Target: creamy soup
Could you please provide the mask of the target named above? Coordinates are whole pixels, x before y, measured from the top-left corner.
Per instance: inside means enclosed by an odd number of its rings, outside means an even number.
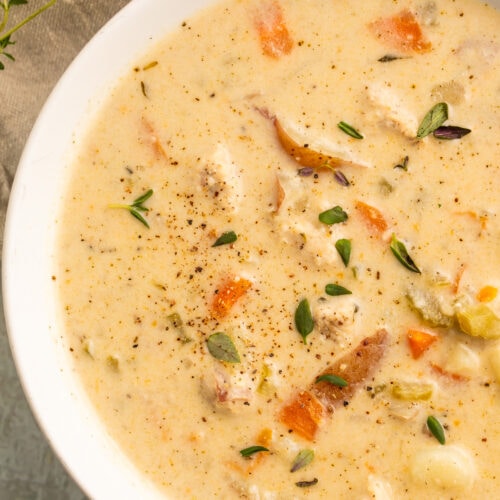
[[[226,0],[188,20],[134,65],[118,84],[79,148],[60,219],[58,283],[68,339],[75,367],[108,430],[131,459],[168,497],[278,499],[307,498],[425,498],[462,499],[499,497],[500,326],[499,113],[500,14],[495,8],[473,1]]]

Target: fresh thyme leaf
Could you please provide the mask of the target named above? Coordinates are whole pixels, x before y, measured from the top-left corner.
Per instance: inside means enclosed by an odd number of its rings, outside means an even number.
[[[5,52],[5,48],[9,45],[13,45],[15,42],[11,41],[11,36],[23,26],[54,4],[58,0],[50,0],[41,7],[26,17],[16,25],[6,31],[5,31],[9,16],[9,12],[12,7],[27,4],[27,0],[0,0],[0,6],[3,11],[3,15],[0,21],[0,56],[4,56],[13,61],[16,59],[10,54]],[[5,65],[0,62],[0,70],[4,69]]]
[[[351,241],[347,239],[339,239],[335,244],[335,246],[345,266],[347,267],[349,263],[351,252]]]
[[[143,206],[143,203],[149,199],[153,195],[153,191],[154,190],[150,189],[142,195],[137,198],[129,205],[125,204],[110,204],[109,207],[112,208],[119,208],[127,210],[131,213],[132,216],[138,220],[144,225],[148,228],[150,227],[147,221],[140,212],[147,212],[150,210],[148,208]]]
[[[211,247],[215,247],[235,242],[237,240],[237,236],[235,232],[233,231],[227,231],[229,232],[224,232],[214,243]]]
[[[336,125],[344,132],[350,136],[356,139],[363,139],[364,137],[354,128],[350,125],[345,122],[341,121]]]
[[[405,267],[409,270],[416,273],[422,273],[408,253],[405,246],[401,241],[397,240],[396,236],[393,233],[390,247],[392,252],[399,262]]]
[[[303,299],[299,304],[295,312],[295,324],[296,328],[302,337],[304,344],[307,344],[306,338],[312,331],[314,327],[314,320],[313,320],[309,303],[307,299]]]
[[[318,483],[318,479],[316,478],[312,479],[314,480],[306,481],[299,481],[295,483],[296,486],[301,487],[308,487],[316,485]]]
[[[293,462],[291,467],[290,472],[295,472],[311,463],[314,458],[314,451],[310,449],[303,449],[298,453]]]
[[[142,195],[137,198],[133,201],[132,206],[137,207],[139,207],[153,195],[153,191],[151,188]],[[140,207],[143,208],[145,207]]]
[[[387,62],[391,62],[395,60],[402,59],[403,57],[390,54],[387,54],[378,59],[378,62],[382,62],[383,63]]]
[[[323,224],[331,225],[343,222],[347,220],[348,216],[346,212],[339,206],[336,206],[319,214],[319,219]]]
[[[433,133],[433,137],[443,140],[448,140],[459,139],[466,135],[472,131],[470,129],[464,128],[457,126],[439,126]]]
[[[216,359],[230,363],[240,363],[240,356],[233,342],[229,336],[221,332],[217,332],[208,337],[207,342],[207,346],[210,353]]]
[[[430,431],[440,444],[445,445],[446,439],[443,427],[437,418],[433,416],[429,416],[427,419],[427,426]]]
[[[253,446],[251,446],[247,448],[240,450],[240,454],[244,457],[249,457],[254,454],[258,452],[269,451],[269,449],[263,446],[257,445]]]
[[[343,172],[339,170],[335,170],[334,173],[334,177],[337,182],[341,185],[345,187],[349,186],[350,184],[349,180],[346,177],[343,173]]]
[[[144,225],[148,228],[150,227],[148,223],[144,217],[141,214],[139,210],[133,208],[129,210],[132,216],[136,218],[138,220]]]
[[[448,118],[448,105],[444,102],[440,102],[431,108],[425,116],[420,125],[417,131],[417,138],[421,139],[426,136],[433,132],[445,122]]]
[[[408,169],[409,156],[405,156],[400,163],[394,166],[394,168],[399,168],[404,170],[407,171]]]
[[[352,294],[352,292],[346,288],[340,285],[336,284],[327,284],[325,287],[325,293],[331,296],[336,296],[343,295]]]
[[[344,387],[348,386],[348,382],[346,380],[339,376],[332,374],[323,374],[325,375],[321,375],[316,378],[315,383],[318,383],[323,381],[339,387]]]

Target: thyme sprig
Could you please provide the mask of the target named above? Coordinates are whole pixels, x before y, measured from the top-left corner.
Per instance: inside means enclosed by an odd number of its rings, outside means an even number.
[[[50,0],[41,7],[33,12],[11,28],[6,31],[9,19],[10,10],[13,6],[17,6],[27,4],[28,0],[0,0],[0,9],[4,11],[0,23],[0,56],[4,56],[12,61],[16,61],[14,57],[11,53],[6,51],[7,47],[16,43],[11,40],[11,36],[23,26],[29,22],[51,6],[55,4],[57,0]],[[5,65],[0,61],[0,70],[4,69]]]
[[[150,227],[148,223],[144,217],[140,212],[148,212],[150,209],[142,205],[153,195],[153,191],[154,190],[150,189],[137,198],[130,204],[110,204],[109,207],[112,208],[119,208],[128,210],[131,214],[131,215],[137,219],[144,225],[148,228]]]

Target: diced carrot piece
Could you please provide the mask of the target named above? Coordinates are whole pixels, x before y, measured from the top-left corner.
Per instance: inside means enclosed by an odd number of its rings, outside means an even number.
[[[285,22],[281,6],[276,0],[265,1],[255,17],[255,25],[258,32],[262,49],[265,55],[277,59],[284,55],[289,54],[293,47],[293,41],[290,35]]]
[[[324,408],[320,401],[311,393],[307,391],[301,391],[290,404],[282,408],[280,415],[280,421],[299,435],[310,441],[313,440],[324,414]]]
[[[260,445],[267,447],[270,445],[272,438],[272,430],[268,428],[264,428],[259,434],[256,441]]]
[[[249,280],[240,277],[236,277],[225,282],[219,287],[213,299],[212,306],[212,312],[216,318],[222,318],[226,316],[239,298],[241,298],[253,284]]]
[[[370,232],[376,236],[382,236],[384,232],[388,229],[388,225],[382,213],[376,208],[361,201],[357,201],[355,204],[355,207],[358,211],[362,217],[368,228]]]
[[[464,382],[469,380],[469,378],[465,376],[447,371],[440,366],[432,363],[431,367],[435,372],[452,380],[459,382]]]
[[[406,9],[400,12],[392,16],[380,18],[369,24],[370,31],[387,46],[405,53],[413,52],[418,53],[430,52],[431,44],[425,37],[418,22],[413,13]]]
[[[496,297],[498,293],[498,289],[496,287],[489,285],[487,285],[482,288],[479,291],[477,295],[477,300],[480,302],[489,302],[493,301]]]
[[[168,159],[168,155],[163,147],[153,126],[146,118],[142,118],[142,123],[143,133],[145,141],[150,145],[152,150],[157,158],[163,158]]]
[[[465,270],[465,265],[463,264],[462,263],[459,269],[456,274],[455,278],[452,284],[452,293],[457,294],[459,289],[461,280],[464,272]]]
[[[407,333],[407,338],[408,342],[413,358],[416,359],[420,358],[422,355],[438,338],[436,335],[428,333],[424,331],[413,329],[409,329]]]

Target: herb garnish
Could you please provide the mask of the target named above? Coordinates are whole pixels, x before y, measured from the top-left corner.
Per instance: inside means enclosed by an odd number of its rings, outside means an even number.
[[[331,225],[343,222],[347,220],[348,216],[346,212],[339,206],[336,206],[319,214],[319,219],[323,224]]]
[[[445,122],[448,118],[448,105],[444,102],[440,102],[431,108],[425,116],[420,125],[417,132],[417,138],[422,138],[428,135],[433,132]]]
[[[314,485],[318,483],[318,479],[316,478],[312,479],[314,480],[308,481],[300,481],[295,483],[296,486],[301,487],[309,487]]]
[[[349,181],[343,173],[342,171],[338,170],[334,170],[334,177],[337,182],[338,183],[343,186],[346,187],[350,185],[350,183]]]
[[[109,207],[112,208],[120,208],[128,210],[132,215],[148,228],[150,227],[146,219],[142,216],[141,212],[147,212],[150,210],[142,204],[149,199],[153,195],[153,191],[154,190],[150,189],[134,200],[131,205],[123,204],[110,204]]]
[[[327,382],[333,385],[340,387],[344,387],[348,386],[348,382],[346,380],[339,376],[332,374],[325,374],[318,376],[315,381],[315,383],[323,382]]]
[[[314,451],[310,449],[303,449],[298,453],[293,462],[291,467],[290,472],[295,472],[311,463],[314,457]]]
[[[303,339],[303,343],[307,344],[306,338],[312,331],[314,327],[314,322],[308,300],[303,298],[299,304],[295,312],[295,324],[296,328],[302,337]]]
[[[391,250],[394,255],[402,265],[412,272],[421,273],[421,272],[413,260],[408,253],[404,244],[396,238],[395,234],[393,233],[390,246]]]
[[[352,137],[356,139],[362,139],[364,138],[355,128],[343,121],[340,121],[337,125],[343,132]]]
[[[240,454],[244,457],[247,458],[256,453],[265,451],[269,451],[269,449],[263,446],[257,445],[253,446],[251,446],[247,448],[240,450]]]
[[[345,266],[347,267],[349,263],[351,252],[351,241],[347,239],[339,239],[335,244],[335,248],[336,248]]]
[[[343,295],[352,294],[352,292],[346,288],[340,285],[336,284],[327,284],[325,287],[325,293],[331,296],[336,296]]]
[[[440,126],[433,132],[433,136],[438,139],[444,140],[448,140],[459,139],[464,136],[470,133],[472,131],[469,129],[457,126]]]
[[[409,156],[407,154],[401,161],[401,163],[395,165],[394,168],[399,168],[404,170],[405,171],[409,170],[408,169]]]
[[[23,26],[54,4],[58,0],[50,0],[36,11],[29,15],[20,22],[4,33],[2,35],[1,33],[6,27],[8,21],[10,8],[13,6],[23,5],[29,2],[26,0],[0,0],[0,8],[3,9],[3,16],[1,22],[0,20],[0,56],[3,55],[12,61],[16,60],[13,55],[4,51],[9,45],[13,45],[16,43],[11,40],[11,36]],[[0,71],[6,67],[4,65],[0,60]]]
[[[240,356],[233,342],[229,336],[222,332],[218,332],[209,336],[207,340],[207,346],[210,353],[216,359],[230,363],[240,363]]]
[[[378,59],[377,61],[380,62],[384,63],[387,62],[391,62],[395,60],[402,59],[403,59],[403,57],[390,54],[386,54]]]
[[[233,231],[227,231],[222,234],[214,243],[211,247],[215,247],[235,242],[237,240],[237,236],[235,232]]]
[[[430,431],[440,444],[444,445],[446,441],[445,435],[443,427],[437,418],[433,416],[429,416],[427,419],[427,426]]]

